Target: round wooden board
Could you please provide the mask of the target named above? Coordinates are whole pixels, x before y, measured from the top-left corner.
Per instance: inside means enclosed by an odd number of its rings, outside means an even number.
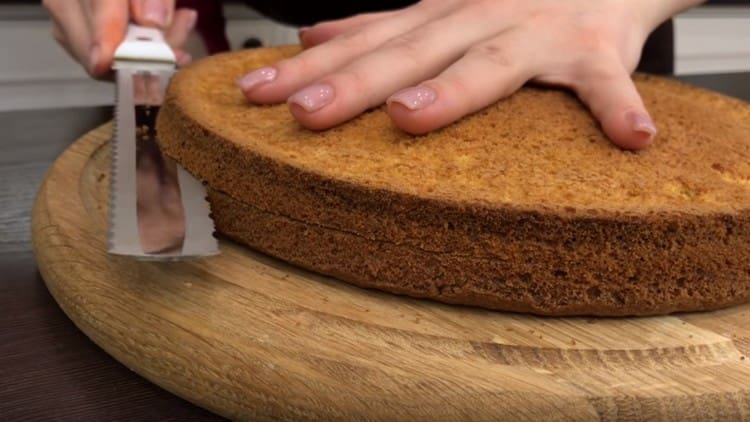
[[[546,318],[446,305],[357,288],[330,278],[316,275],[223,240],[220,256],[184,262],[145,262],[106,254],[110,125],[85,135],[55,162],[38,194],[33,214],[33,243],[40,271],[60,306],[81,330],[116,359],[157,384],[190,401],[225,416],[237,419],[410,420],[736,420],[750,418],[750,329],[750,307],[744,306],[718,312],[660,317],[618,319]]]

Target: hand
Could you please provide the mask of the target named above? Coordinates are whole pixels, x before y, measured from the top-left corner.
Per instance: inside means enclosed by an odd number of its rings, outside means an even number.
[[[182,50],[190,32],[196,23],[197,15],[194,10],[186,9],[174,10],[174,0],[43,0],[43,4],[53,19],[52,35],[70,55],[81,64],[90,75],[97,78],[103,78],[110,74],[115,50],[124,38],[128,23],[132,21],[141,25],[156,27],[164,30],[167,43],[174,49],[178,65],[183,66],[191,61],[191,56]]]
[[[351,18],[319,24],[301,32],[300,38],[306,50],[294,57],[255,71],[237,81],[250,102],[265,104],[288,100],[290,111],[301,124],[312,129],[325,129],[346,121],[371,108],[387,103],[387,112],[395,125],[410,133],[421,134],[440,128],[508,96],[528,82],[566,87],[574,91],[601,123],[605,132],[615,144],[628,149],[645,148],[653,139],[657,131],[629,75],[637,65],[646,36],[661,22],[673,14],[698,2],[693,0],[462,0],[424,0],[417,4],[398,11],[361,15]]]

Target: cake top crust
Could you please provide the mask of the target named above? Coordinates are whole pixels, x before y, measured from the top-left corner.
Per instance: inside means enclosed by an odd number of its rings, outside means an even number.
[[[610,143],[590,113],[573,95],[562,90],[529,87],[447,127],[422,136],[411,136],[392,125],[382,106],[330,130],[317,132],[302,128],[289,113],[286,105],[258,106],[247,103],[234,81],[249,71],[298,52],[297,46],[231,52],[204,59],[175,74],[168,90],[167,106],[180,106],[183,115],[248,156],[263,157],[321,177],[355,185],[469,206],[555,211],[568,210],[637,215],[657,213],[704,214],[747,212],[750,208],[750,103],[662,78],[642,75],[634,76],[637,87],[660,132],[652,146],[640,152],[624,151]]]

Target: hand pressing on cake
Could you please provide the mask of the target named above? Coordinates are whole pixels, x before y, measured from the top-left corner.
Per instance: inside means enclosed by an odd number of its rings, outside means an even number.
[[[424,0],[403,10],[361,15],[346,19],[321,23],[301,32],[300,37],[305,50],[294,57],[254,71],[239,80],[240,87],[251,102],[264,104],[288,101],[291,112],[302,125],[312,129],[326,129],[350,119],[371,108],[387,103],[387,111],[395,125],[412,134],[422,134],[444,126],[510,95],[527,82],[564,87],[573,90],[590,109],[612,141],[624,149],[639,149],[651,144],[657,130],[630,77],[639,60],[642,48],[649,33],[670,16],[701,1],[696,0],[496,0]]]
[[[165,39],[174,50],[179,66],[190,63],[191,57],[182,49],[197,20],[197,15],[194,10],[186,9],[175,10],[175,0],[43,0],[43,4],[53,19],[52,35],[65,50],[93,77],[102,78],[109,76],[115,50],[124,38],[128,23],[132,21],[141,25],[155,27],[164,30]]]

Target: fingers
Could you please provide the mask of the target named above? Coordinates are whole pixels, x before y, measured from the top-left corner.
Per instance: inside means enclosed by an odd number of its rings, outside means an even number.
[[[604,131],[613,143],[625,149],[642,149],[651,144],[657,132],[655,125],[648,113],[629,73],[615,58],[611,60],[600,60],[595,64],[590,64],[579,82],[573,84],[573,88],[579,97],[590,109],[592,113],[601,124]]]
[[[128,4],[122,0],[89,0],[72,2],[63,0],[45,0],[44,4],[53,19],[53,37],[64,47],[66,51],[80,63],[88,73],[95,77],[102,77],[109,74],[115,49],[123,39],[128,18]]]
[[[361,14],[348,18],[338,20],[319,23],[309,28],[301,28],[299,32],[300,42],[304,48],[310,48],[328,41],[335,37],[371,22],[382,19],[387,19],[394,16],[399,11],[391,11],[389,12],[382,12]]]
[[[146,26],[152,26],[165,29],[171,25],[174,14],[175,4],[175,0],[130,0],[130,10],[134,21],[138,24]]]
[[[539,0],[532,2],[501,1],[423,0],[413,6],[399,11],[361,15],[352,18],[323,23],[301,31],[300,38],[306,49],[297,56],[251,72],[237,82],[250,102],[265,104],[288,100],[290,111],[301,124],[312,129],[324,129],[343,122],[388,99],[387,111],[396,125],[409,132],[417,134],[440,128],[511,94],[528,81],[562,86],[574,90],[601,123],[603,129],[616,145],[629,149],[645,148],[657,132],[627,71],[635,67],[646,32],[636,13],[621,2],[604,2],[593,8],[588,1]]]
[[[385,42],[427,22],[436,19],[450,11],[454,1],[444,0],[430,3],[433,7],[426,7],[421,3],[406,9],[387,20],[376,20],[364,25],[360,29],[344,34],[316,47],[306,50],[294,57],[277,63],[273,66],[258,69],[238,80],[238,84],[250,101],[257,103],[276,103],[284,101],[295,91],[317,79],[342,68],[348,63],[365,53],[373,50]]]
[[[446,18],[431,22],[385,44],[376,50],[352,63],[341,70],[292,95],[288,100],[291,112],[303,126],[314,129],[327,128],[347,120],[370,108],[382,104],[389,95],[405,87],[433,77],[458,59],[473,45],[481,41],[488,30],[480,24],[466,26],[464,22],[481,22],[476,17],[485,11],[481,8],[467,8]],[[327,86],[327,97],[323,98],[318,93],[322,86]],[[502,20],[492,20],[492,26],[503,26]],[[439,44],[441,48],[430,48]]]
[[[195,12],[187,9],[174,13],[174,0],[44,0],[43,3],[53,19],[52,35],[70,55],[74,58],[94,77],[101,78],[110,74],[115,50],[124,38],[132,11],[134,20],[141,24],[167,28],[166,38],[176,51],[178,65],[184,65],[190,61],[190,56],[181,49],[196,22],[197,16]]]
[[[89,65],[89,72],[96,77],[101,77],[110,73],[115,51],[124,38],[131,15],[132,10],[138,11],[141,24],[154,25],[156,20],[167,22],[170,25],[165,33],[165,40],[174,48],[178,65],[182,66],[190,62],[191,56],[178,48],[183,46],[197,19],[197,15],[194,10],[186,9],[181,10],[177,13],[173,13],[174,1],[158,0],[153,1],[139,0],[131,0],[129,8],[128,2],[120,0],[85,0],[83,4],[88,16],[88,20],[92,35],[92,44]],[[135,14],[132,19],[136,20]]]
[[[398,92],[390,97],[387,102],[387,111],[396,126],[412,134],[422,134],[440,128],[512,94],[533,76],[535,69],[533,55],[520,49],[517,34],[509,33],[478,45],[468,51],[466,55],[447,69],[434,79]]]
[[[128,4],[120,0],[88,0],[83,4],[88,16],[89,25],[91,32],[91,46],[88,63],[88,69],[91,76],[100,77],[110,73],[115,50],[124,38],[129,18]]]
[[[191,9],[178,9],[175,13],[171,26],[164,32],[165,41],[174,48],[184,47],[192,30],[194,29],[198,16],[196,11]]]
[[[43,4],[50,14],[53,21],[53,37],[79,62],[89,71],[90,51],[92,44],[92,38],[90,33],[85,11],[80,3],[61,0],[45,0]]]
[[[75,52],[69,46],[64,33],[63,28],[59,25],[53,19],[51,33],[56,42],[62,47],[63,47],[70,56],[75,58],[76,56]]]
[[[181,48],[172,48],[175,55],[176,63],[176,67],[180,68],[184,67],[192,63],[193,59],[192,55],[188,53],[188,52]]]
[[[192,60],[192,56],[183,49],[191,32],[194,28],[197,21],[198,16],[196,11],[191,9],[180,9],[175,12],[172,23],[168,30],[164,33],[165,41],[171,46],[174,51],[178,67],[183,67],[189,64]]]
[[[440,128],[513,93],[536,74],[546,64],[541,62],[533,63],[533,56],[511,48],[522,44],[508,35],[478,46],[436,78],[419,86],[400,91],[388,99],[388,112],[395,125],[410,133],[421,134]],[[657,131],[627,71],[616,58],[597,57],[596,64],[588,64],[577,82],[569,83],[600,123],[604,131],[613,143],[624,149],[643,149],[653,141]]]

